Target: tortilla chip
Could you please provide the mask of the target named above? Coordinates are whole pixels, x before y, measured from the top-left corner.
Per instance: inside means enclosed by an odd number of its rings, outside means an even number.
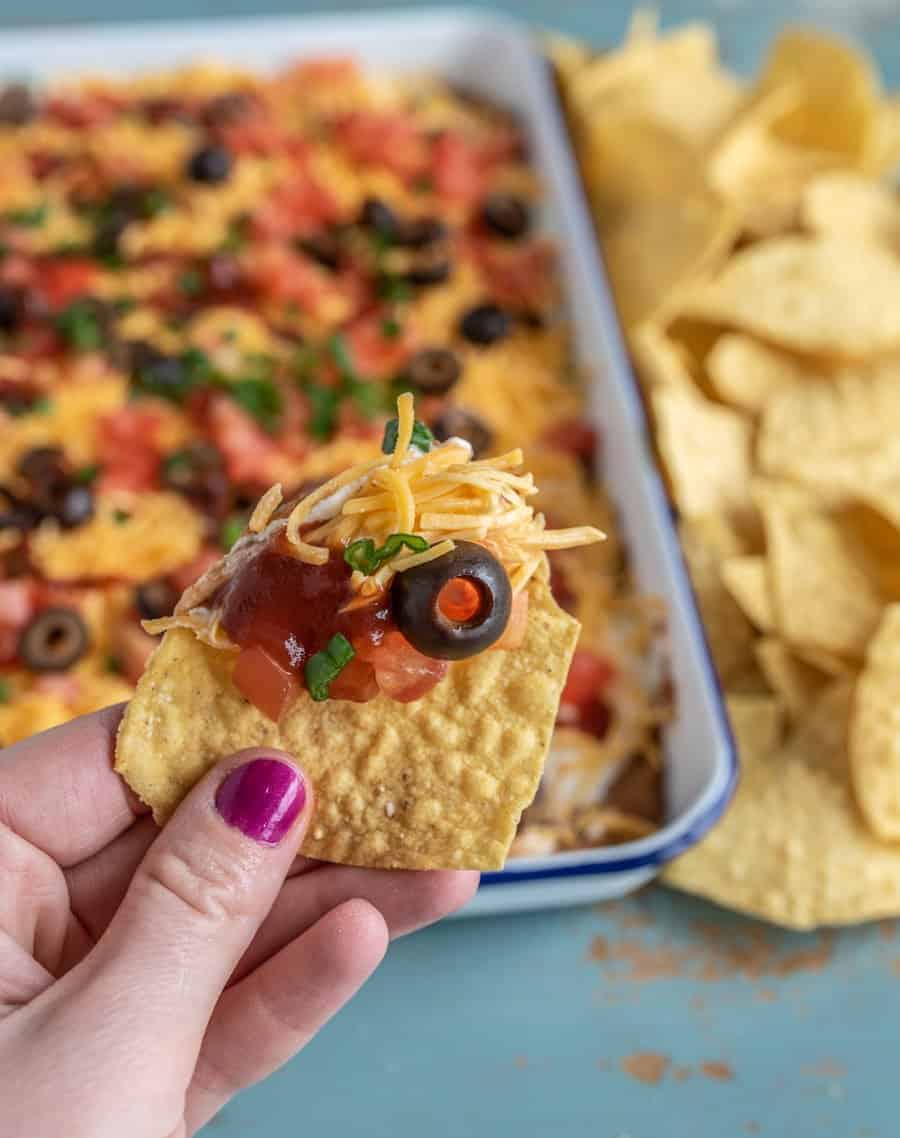
[[[805,379],[803,368],[793,359],[748,336],[738,333],[724,333],[718,339],[706,360],[706,370],[715,394],[726,403],[755,415],[763,411],[773,396],[782,389]]]
[[[894,192],[887,186],[859,173],[848,171],[835,171],[816,178],[805,190],[801,209],[802,221],[806,228],[824,234],[831,233],[879,242],[900,250],[900,202]]]
[[[544,581],[531,583],[527,637],[520,650],[489,652],[452,666],[447,677],[422,699],[403,705],[380,695],[366,704],[300,697],[277,725],[248,703],[229,681],[234,655],[209,648],[184,629],[169,631],[148,666],[121,724],[115,766],[162,824],[201,775],[223,756],[249,746],[276,746],[298,756],[316,791],[316,813],[300,851],[305,855],[339,863],[389,868],[501,868],[522,811],[534,798],[579,625],[555,604]]]
[[[816,353],[848,360],[866,360],[900,346],[900,261],[889,252],[871,244],[833,237],[784,236],[755,244],[735,254],[716,278],[697,286],[680,300],[680,311],[754,333],[777,345],[807,353]]]
[[[855,793],[866,822],[877,837],[889,841],[900,840],[900,603],[885,609],[877,632],[869,646],[865,666],[858,680],[850,729],[850,762]]]
[[[833,517],[827,511],[791,507],[773,499],[765,506],[764,515],[769,551],[769,566],[776,624],[783,638],[792,643],[811,644],[839,655],[861,657],[878,621],[884,599],[853,547]]]
[[[804,717],[814,699],[826,685],[828,676],[795,654],[787,644],[775,637],[762,637],[757,642],[755,648],[757,660],[769,686],[778,698],[792,722],[798,722]]]
[[[760,630],[769,631],[774,627],[775,620],[765,558],[761,556],[741,556],[722,561],[721,573],[724,584],[743,612]]]
[[[718,512],[739,512],[747,508],[749,501],[748,493],[751,427],[743,416],[692,393],[671,388],[656,388],[650,393],[657,429],[657,443],[666,465],[676,503],[684,516],[693,517]]]
[[[741,755],[741,779],[734,799],[723,820],[699,845],[674,862],[663,875],[667,883],[729,907],[799,930],[897,915],[900,910],[900,848],[876,840],[863,824],[852,795],[845,744],[853,686],[842,681],[826,689],[810,710],[808,718],[781,749],[771,748],[771,730],[765,723],[761,707],[749,714],[733,699],[728,702]]]
[[[798,93],[797,105],[776,123],[777,136],[785,141],[799,146],[829,151],[851,160],[864,161],[871,147],[872,136],[878,127],[880,84],[870,59],[847,42],[818,32],[790,28],[782,34],[773,46],[760,81],[763,90],[786,87]]]

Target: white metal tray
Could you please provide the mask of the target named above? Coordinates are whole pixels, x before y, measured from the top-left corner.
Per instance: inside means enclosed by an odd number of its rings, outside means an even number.
[[[215,57],[264,70],[301,55],[352,54],[371,67],[405,70],[430,69],[514,110],[521,118],[547,192],[546,226],[559,243],[564,290],[572,318],[576,358],[592,376],[591,415],[602,431],[604,476],[618,508],[634,572],[642,590],[664,596],[669,608],[669,645],[678,716],[666,732],[668,820],[663,829],[641,840],[606,848],[511,860],[502,872],[485,874],[478,894],[464,912],[478,914],[565,905],[620,896],[649,880],[664,863],[697,841],[724,810],[736,781],[736,755],[720,692],[681,555],[664,491],[654,464],[639,394],[624,349],[602,263],[550,77],[524,29],[507,18],[471,10],[446,9],[423,12],[389,12],[356,17],[273,18],[211,22],[126,24],[78,28],[65,27],[7,33],[0,42],[0,73],[42,79],[85,71],[123,72],[173,66],[193,59]]]

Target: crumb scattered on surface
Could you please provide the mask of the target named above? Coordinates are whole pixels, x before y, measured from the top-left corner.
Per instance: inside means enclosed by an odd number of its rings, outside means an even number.
[[[627,1074],[636,1080],[646,1085],[658,1085],[662,1080],[670,1064],[670,1059],[662,1053],[650,1051],[638,1051],[623,1058],[620,1063],[621,1069]]]
[[[733,1068],[726,1062],[718,1060],[706,1060],[699,1063],[699,1069],[703,1075],[712,1080],[725,1082],[733,1080],[734,1076]]]
[[[693,1072],[691,1067],[686,1065],[674,1065],[672,1069],[672,1075],[676,1082],[682,1083],[688,1080],[691,1076]]]
[[[809,1076],[836,1079],[844,1077],[847,1070],[845,1065],[836,1059],[829,1057],[825,1057],[814,1063],[802,1065],[802,1074]]]
[[[526,1055],[521,1054],[514,1057],[514,1066],[519,1069],[526,1069],[529,1065],[529,1061]]]
[[[750,1135],[757,1135],[760,1131],[760,1127],[759,1123],[753,1120],[748,1120],[743,1127],[744,1132]]]
[[[755,997],[758,1002],[769,1003],[774,1003],[778,997],[776,991],[770,988],[760,988],[755,992]]]
[[[609,947],[607,937],[598,934],[592,938],[588,952],[590,959],[598,961],[607,959],[609,955]]]

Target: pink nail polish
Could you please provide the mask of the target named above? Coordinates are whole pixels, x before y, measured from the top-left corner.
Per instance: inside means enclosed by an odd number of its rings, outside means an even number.
[[[277,845],[288,832],[305,805],[306,791],[304,781],[296,769],[287,763],[274,758],[257,758],[235,769],[223,780],[215,796],[215,805],[224,821],[255,841],[269,845]]]

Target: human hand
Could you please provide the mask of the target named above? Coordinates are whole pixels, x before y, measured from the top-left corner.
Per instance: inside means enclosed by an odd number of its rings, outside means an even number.
[[[0,751],[0,1099],[6,1138],[187,1138],[238,1091],[272,1072],[306,1044],[363,983],[382,959],[389,939],[434,921],[468,900],[478,880],[475,873],[374,871],[316,863],[293,857],[312,812],[312,789],[286,755],[249,751],[225,759],[196,786],[161,834],[111,768],[120,708],[110,708]]]

